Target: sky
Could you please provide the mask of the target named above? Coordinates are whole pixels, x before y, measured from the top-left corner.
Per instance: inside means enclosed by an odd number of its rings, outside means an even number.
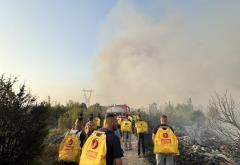
[[[95,56],[100,41],[99,35],[104,18],[115,3],[114,1],[107,1],[103,2],[97,1],[72,1],[60,0],[22,1],[14,0],[6,1],[2,0],[0,3],[0,20],[1,24],[0,29],[0,72],[7,75],[18,76],[20,82],[24,81],[34,95],[36,95],[41,99],[47,98],[48,95],[57,101],[64,102],[69,99],[77,100],[81,101],[82,97],[81,88],[91,88],[91,72],[92,62]]]
[[[170,101],[176,103],[185,102],[190,96],[194,104],[207,105],[210,98],[215,92],[223,92],[228,89],[237,99],[240,95],[240,79],[238,75],[240,68],[239,44],[240,38],[239,30],[240,26],[240,13],[238,9],[240,1],[208,0],[195,1],[187,0],[182,1],[146,0],[119,1],[109,0],[96,1],[91,0],[85,1],[48,0],[34,1],[0,0],[0,73],[5,75],[18,76],[20,82],[25,82],[30,91],[42,101],[51,95],[52,100],[65,104],[68,100],[83,101],[82,89],[93,89],[91,103],[99,102],[103,104],[119,104],[126,103],[132,106],[144,106],[155,101],[162,103]]]

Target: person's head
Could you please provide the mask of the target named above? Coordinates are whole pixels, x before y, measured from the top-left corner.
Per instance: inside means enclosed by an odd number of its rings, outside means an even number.
[[[93,121],[94,118],[92,113],[91,115],[90,113],[89,117],[89,121]]]
[[[110,113],[108,115],[107,113],[106,119],[106,123],[105,127],[111,130],[115,131],[117,128],[117,123],[118,125],[116,117],[114,114]]]
[[[138,116],[139,121],[140,120],[142,119],[142,118],[140,113]]]
[[[83,113],[81,111],[79,114],[79,117],[83,117]]]
[[[101,116],[101,114],[99,112],[98,115],[99,119]]]
[[[93,121],[93,116],[90,116],[89,119],[89,121]]]
[[[160,124],[167,124],[167,116],[165,115],[161,115],[160,118]]]
[[[83,118],[79,117],[75,122],[74,129],[78,130],[82,130],[83,128]]]

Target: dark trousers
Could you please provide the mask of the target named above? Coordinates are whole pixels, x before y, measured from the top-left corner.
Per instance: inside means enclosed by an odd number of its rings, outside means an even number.
[[[139,133],[138,136],[138,155],[140,155],[141,151],[140,153],[142,147],[142,153],[145,154],[145,146],[144,142],[145,144],[144,140],[145,142],[144,135],[143,133]]]

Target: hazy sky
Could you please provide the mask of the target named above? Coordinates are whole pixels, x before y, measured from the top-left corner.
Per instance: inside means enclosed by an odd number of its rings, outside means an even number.
[[[69,99],[78,100],[82,99],[81,88],[91,88],[91,67],[98,47],[100,43],[99,35],[106,16],[115,3],[114,1],[81,1],[51,0],[27,1],[9,0],[10,1],[0,0],[0,72],[8,75],[19,76],[19,81],[25,81],[27,85],[35,95],[42,99],[47,97],[48,95],[52,96],[53,100],[64,102]]]
[[[161,103],[170,100],[174,102],[184,102],[187,98],[192,97],[194,103],[206,105],[210,96],[216,91],[221,92],[228,88],[238,99],[240,95],[240,78],[238,73],[240,69],[240,36],[239,32],[240,24],[240,1],[235,0],[225,1],[227,0],[172,1],[154,0],[116,1],[112,0],[92,1],[41,0],[37,1],[0,0],[0,72],[8,75],[19,76],[20,81],[25,81],[31,92],[41,100],[50,95],[52,99],[64,103],[70,99],[83,102],[81,88],[90,88],[94,90],[92,102],[99,102],[104,104],[121,103],[127,103],[134,106],[146,105],[159,99]]]

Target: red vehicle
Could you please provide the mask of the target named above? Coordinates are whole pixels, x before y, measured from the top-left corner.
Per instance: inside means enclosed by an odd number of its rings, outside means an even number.
[[[122,105],[118,105],[110,106],[107,110],[106,112],[109,113],[114,113],[118,115],[123,115],[131,113],[130,112],[130,107],[128,105],[124,104]]]

